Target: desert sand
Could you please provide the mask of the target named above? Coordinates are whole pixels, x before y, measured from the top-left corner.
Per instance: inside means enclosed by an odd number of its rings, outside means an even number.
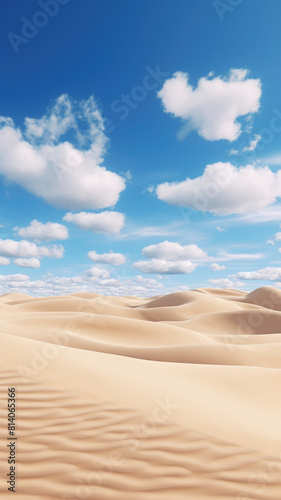
[[[0,347],[1,351],[0,408],[0,497],[24,500],[41,499],[141,500],[214,499],[226,500],[281,499],[281,291],[266,286],[248,294],[236,290],[202,289],[149,298],[99,296],[93,293],[43,298],[34,298],[21,294],[8,294],[0,296]],[[7,492],[7,389],[15,386],[17,399],[16,422],[16,493]]]

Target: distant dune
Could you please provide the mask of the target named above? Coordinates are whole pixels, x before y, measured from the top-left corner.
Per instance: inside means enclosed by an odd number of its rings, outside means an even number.
[[[143,299],[134,297],[111,297],[83,293],[59,297],[35,298],[22,294],[5,294],[0,297],[0,438],[0,498],[26,500],[72,499],[109,500],[216,500],[281,499],[281,291],[266,286],[248,294],[237,290],[203,289]],[[15,386],[17,399],[16,494],[7,491],[7,389]]]

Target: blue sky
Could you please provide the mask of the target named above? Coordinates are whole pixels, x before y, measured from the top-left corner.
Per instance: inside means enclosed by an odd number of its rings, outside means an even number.
[[[281,161],[280,34],[281,3],[256,0],[137,1],[95,0],[47,0],[23,2],[16,0],[3,8],[0,24],[1,44],[0,202],[0,292],[17,291],[34,295],[88,291],[107,294],[150,295],[200,287],[231,287],[249,290],[266,285],[281,286],[281,177],[279,173]]]

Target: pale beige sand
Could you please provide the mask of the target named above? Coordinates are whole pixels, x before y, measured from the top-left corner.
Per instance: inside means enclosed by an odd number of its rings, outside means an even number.
[[[84,294],[36,299],[22,294],[8,294],[0,296],[0,397],[0,499],[17,498],[22,500],[43,499],[140,500],[215,499],[226,500],[281,499],[281,291],[266,287],[247,294],[232,290],[204,289],[145,299],[130,297],[104,297],[94,294]],[[7,387],[17,387],[17,493],[7,492]]]

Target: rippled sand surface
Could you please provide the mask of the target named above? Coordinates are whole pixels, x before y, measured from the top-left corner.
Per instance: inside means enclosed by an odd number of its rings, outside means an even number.
[[[281,499],[281,292],[267,286],[248,294],[236,290],[203,289],[150,298],[122,297],[106,297],[94,294],[76,294],[62,297],[34,298],[19,293],[0,296],[0,499],[18,498],[22,500],[75,499],[108,500],[140,500],[215,499],[226,500]],[[7,492],[7,387],[15,387],[17,398],[16,493]]]

